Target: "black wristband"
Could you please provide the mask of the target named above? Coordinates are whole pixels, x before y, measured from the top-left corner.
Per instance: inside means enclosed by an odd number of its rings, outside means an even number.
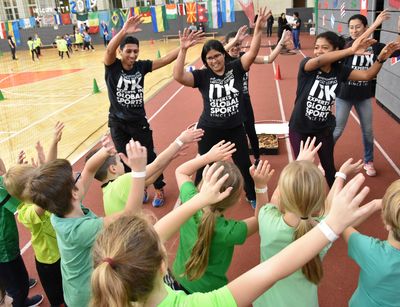
[[[387,60],[381,60],[378,58],[377,57],[376,62],[377,62],[381,64],[382,64]]]

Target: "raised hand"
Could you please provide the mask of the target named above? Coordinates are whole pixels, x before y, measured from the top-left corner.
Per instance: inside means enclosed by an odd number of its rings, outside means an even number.
[[[356,162],[357,163],[351,163],[353,162],[353,158],[351,158],[346,161],[343,164],[338,171],[343,173],[347,176],[349,175],[358,173],[361,170],[363,166],[363,162],[361,159]]]
[[[369,38],[363,35],[361,36],[355,40],[351,47],[350,47],[354,54],[364,54],[366,49],[377,42],[375,39]]]
[[[377,17],[373,24],[374,25],[378,26],[382,24],[383,22],[391,18],[389,11],[387,10],[383,10]]]
[[[400,49],[400,42],[398,41],[391,41],[393,42],[388,43],[381,51],[378,57],[379,60],[383,61],[388,59],[395,51]]]
[[[186,144],[200,141],[204,134],[204,130],[202,129],[187,129],[182,132],[177,139],[179,139],[182,143]]]
[[[57,143],[60,142],[61,138],[62,138],[62,134],[64,127],[65,126],[63,122],[57,121],[56,126],[55,124],[54,131],[53,142]]]
[[[265,25],[267,21],[267,20],[272,14],[271,10],[268,10],[268,12],[266,7],[264,7],[259,9],[258,17],[256,22],[255,27],[256,28],[259,30],[266,26]]]
[[[316,137],[312,138],[308,137],[305,143],[301,140],[300,147],[300,151],[298,156],[296,160],[304,160],[313,162],[315,158],[315,156],[322,145],[322,143],[320,143],[316,146],[315,147]]]
[[[195,45],[201,41],[204,37],[204,33],[201,31],[192,31],[188,28],[184,28],[183,32],[179,31],[180,47],[182,49],[187,49]]]
[[[146,170],[147,160],[147,151],[146,147],[142,146],[141,146],[140,142],[132,140],[130,142],[126,144],[126,149],[127,155],[120,153],[119,154],[123,162],[130,167],[132,171],[138,172],[142,172]]]
[[[44,150],[43,146],[41,144],[38,140],[35,146],[36,152],[37,150],[38,164],[40,165],[44,164],[46,161]]]
[[[140,15],[136,15],[138,16],[132,16],[126,20],[125,24],[124,22],[123,30],[125,30],[127,34],[128,33],[134,33],[142,31],[143,30],[138,27],[143,21]]]
[[[25,164],[29,163],[25,160],[26,158],[26,154],[24,150],[21,150],[18,154],[17,160],[17,164]]]
[[[243,41],[248,35],[247,31],[248,29],[247,25],[243,25],[243,26],[239,28],[235,37],[235,41],[240,43],[244,42]]]
[[[265,188],[275,171],[276,170],[271,170],[271,166],[267,160],[265,161],[260,160],[257,166],[253,165],[250,168],[250,173],[254,181],[256,189],[257,188]]]
[[[112,139],[110,134],[108,133],[102,137],[101,140],[102,146],[107,152],[110,156],[113,156],[118,153],[117,152],[115,148],[115,146]]]
[[[226,160],[230,158],[234,152],[236,152],[235,144],[230,142],[225,142],[225,140],[219,142],[215,145],[206,153],[207,157],[208,160],[214,162],[219,161]]]
[[[233,187],[228,187],[224,192],[220,192],[222,186],[226,180],[230,176],[227,174],[220,176],[224,169],[224,165],[217,168],[217,164],[213,164],[211,167],[208,165],[204,168],[203,173],[203,179],[199,195],[204,203],[206,205],[210,205],[218,202],[224,200],[230,193]]]

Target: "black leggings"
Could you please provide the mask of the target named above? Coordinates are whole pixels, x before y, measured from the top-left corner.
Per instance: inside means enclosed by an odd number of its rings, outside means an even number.
[[[225,129],[204,127],[200,126],[196,127],[204,130],[204,136],[198,143],[198,151],[200,155],[207,153],[214,145],[223,140],[235,143],[236,151],[233,155],[232,158],[234,162],[238,167],[244,179],[246,195],[247,199],[251,200],[255,200],[254,182],[249,171],[251,164],[249,156],[246,134],[243,125],[238,126],[230,129]],[[201,180],[203,169],[199,169],[196,174],[196,178],[195,183],[198,184]]]
[[[13,307],[24,307],[29,291],[29,277],[25,266],[22,258],[19,254],[17,258],[9,262],[4,263],[0,263],[0,282],[4,285],[9,296],[13,297]]]
[[[152,131],[146,119],[144,119],[134,122],[125,122],[127,123],[111,121],[110,120],[109,124],[111,135],[115,145],[117,151],[122,152],[126,154],[126,144],[132,139],[141,143],[141,145],[147,147],[147,162],[148,164],[154,161],[156,157],[156,153],[154,151],[154,146],[152,134]],[[154,183],[154,187],[157,189],[161,189],[165,184],[163,180],[163,175],[161,174]],[[126,173],[131,171],[128,166],[124,165]]]
[[[60,260],[52,264],[46,264],[42,263],[35,259],[36,267],[41,283],[48,299],[52,307],[53,306],[59,306],[65,303],[64,302],[62,284],[62,278],[60,264]]]
[[[36,54],[36,58],[39,59],[39,57],[36,49],[32,49],[31,52],[32,59],[34,62],[34,57]]]
[[[318,152],[319,159],[321,164],[324,169],[325,173],[325,178],[330,188],[334,184],[336,170],[334,162],[334,149],[333,132],[330,128],[329,131],[319,133],[321,134],[307,135],[301,134],[289,128],[289,136],[291,145],[294,152],[296,158],[300,151],[300,144],[301,140],[306,141],[307,137],[316,137],[316,145],[322,142],[322,145]]]

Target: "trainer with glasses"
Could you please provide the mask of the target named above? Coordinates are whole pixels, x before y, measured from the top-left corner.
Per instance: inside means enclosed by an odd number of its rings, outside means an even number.
[[[107,46],[104,58],[105,70],[105,78],[110,102],[108,127],[110,127],[111,135],[116,147],[117,151],[125,153],[125,146],[132,138],[140,143],[147,148],[148,159],[148,163],[154,161],[156,157],[151,129],[146,117],[144,105],[144,78],[146,74],[169,64],[177,58],[179,48],[172,51],[160,59],[153,60],[138,60],[139,50],[139,39],[129,35],[141,31],[138,27],[142,22],[140,16],[133,16],[128,19],[122,28],[112,39]],[[156,193],[152,203],[154,207],[161,207],[164,203],[164,193],[163,188],[165,185],[162,174],[154,183]],[[148,201],[147,191],[145,191],[144,202]],[[128,172],[129,168],[125,165],[125,171]],[[116,57],[118,51],[120,59]]]

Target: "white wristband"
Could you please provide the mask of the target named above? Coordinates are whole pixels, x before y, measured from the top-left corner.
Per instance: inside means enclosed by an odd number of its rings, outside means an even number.
[[[145,178],[146,176],[146,171],[139,172],[131,171],[131,174],[132,178]]]
[[[178,137],[175,141],[176,144],[180,147],[182,147],[184,143],[183,143]]]
[[[318,227],[321,231],[326,237],[330,242],[333,242],[339,238],[339,236],[326,224],[325,219],[318,224]]]
[[[269,62],[269,56],[264,56],[263,61],[264,64],[268,64]]]
[[[341,172],[336,172],[335,174],[335,178],[338,177],[339,177],[346,181],[347,179],[347,175],[345,173]]]
[[[268,191],[268,187],[263,187],[265,188],[255,188],[255,193],[260,194],[266,193]]]

